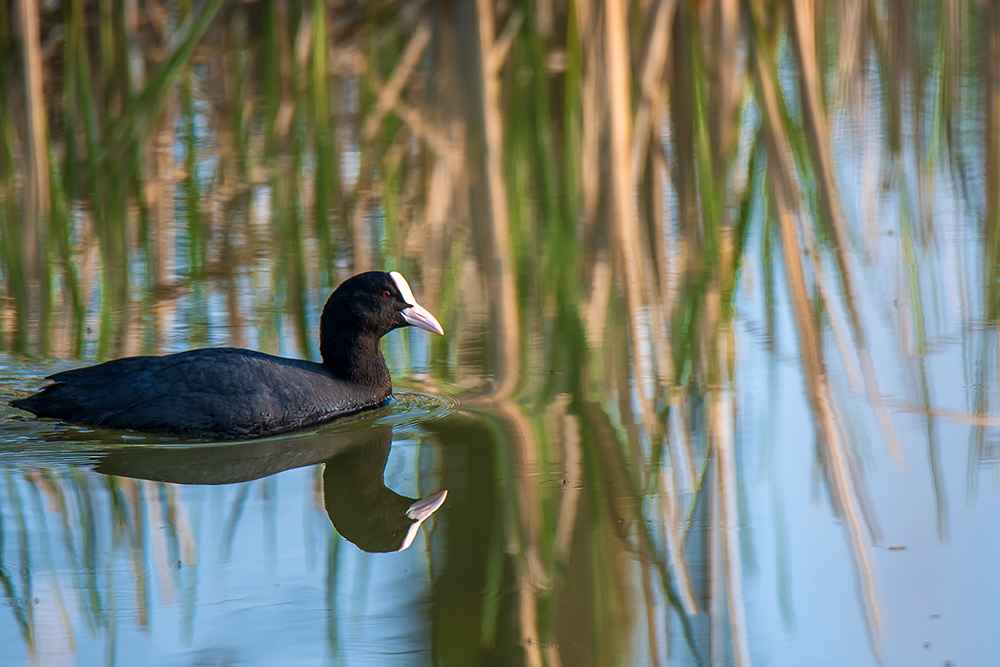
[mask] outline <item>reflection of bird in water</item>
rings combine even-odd
[[[392,426],[377,424],[345,431],[270,441],[261,440],[227,444],[190,447],[130,447],[102,452],[94,469],[104,474],[181,484],[210,485],[239,483],[261,478],[294,468],[324,462],[324,496],[327,513],[339,533],[364,551],[373,552],[400,551],[410,546],[419,527],[444,501],[448,491],[441,491],[416,500],[402,496],[385,487],[383,475],[391,447]]]
[[[164,356],[130,357],[50,375],[51,383],[36,394],[9,402],[12,406],[42,417],[108,428],[215,438],[245,438],[271,435],[330,420],[382,405],[392,394],[390,374],[380,348],[380,338],[395,328],[413,326],[442,335],[443,330],[434,316],[417,303],[405,279],[398,273],[366,272],[344,281],[330,296],[322,313],[320,329],[320,352],[324,363],[283,358],[237,348],[206,348]]]
[[[365,551],[374,552],[402,551],[411,545],[419,527],[445,501],[447,490],[435,493],[418,500],[399,495],[384,485],[383,477],[390,450],[391,437],[378,437],[373,429],[373,437],[325,461],[324,475],[324,502],[331,521],[341,535]]]

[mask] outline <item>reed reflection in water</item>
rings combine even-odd
[[[35,389],[47,363],[25,355],[92,360],[222,343],[314,358],[317,312],[330,289],[356,270],[394,268],[405,272],[450,336],[429,346],[402,333],[386,343],[391,362],[419,392],[453,397],[461,407],[419,427],[442,451],[427,487],[450,489],[426,562],[429,607],[399,613],[428,630],[414,660],[463,665],[491,661],[533,665],[825,663],[995,662],[999,651],[976,629],[994,615],[997,583],[987,559],[996,546],[997,327],[1000,205],[1000,13],[994,3],[723,0],[708,2],[350,2],[156,3],[19,0],[0,12],[0,87],[0,341],[4,399]],[[32,594],[47,576],[59,610],[71,599],[115,599],[115,578],[95,579],[94,559],[45,565],[55,524],[27,504],[55,483],[98,517],[144,516],[155,504],[146,485],[12,457],[6,466],[0,570],[13,618],[0,624],[36,660],[43,654]],[[10,452],[29,452],[55,428],[1,407]],[[94,521],[65,521],[62,540],[94,550]],[[92,610],[86,625],[113,648],[119,621]],[[349,617],[332,592],[345,574],[331,565],[324,610]],[[341,657],[359,644],[331,628],[326,654]],[[201,507],[170,485],[162,487],[179,516]],[[283,506],[267,499],[260,511],[283,525]],[[276,532],[264,537],[265,551],[282,543]],[[219,538],[202,532],[185,549]],[[75,651],[76,629],[58,635]],[[959,603],[937,587],[962,591]]]

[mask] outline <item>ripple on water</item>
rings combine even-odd
[[[411,390],[397,390],[393,394],[393,401],[390,403],[392,422],[400,427],[416,426],[422,423],[439,419],[446,416],[457,408],[458,402],[453,399],[441,396],[428,394]]]
[[[307,440],[317,437],[333,437],[348,432],[369,429],[376,424],[390,424],[393,428],[393,439],[419,431],[422,424],[441,419],[454,411],[459,404],[452,399],[411,390],[394,389],[392,400],[386,405],[339,418],[327,423],[265,438],[258,441]],[[197,444],[209,444],[204,441]]]

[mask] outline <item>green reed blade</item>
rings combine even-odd
[[[76,199],[78,190],[77,181],[77,157],[78,107],[77,85],[72,66],[66,66],[63,75],[63,94],[64,142],[65,150],[63,174],[64,199],[71,202]],[[63,48],[64,62],[72,63],[79,48],[77,44],[78,33],[73,30],[73,3],[68,1],[63,4],[63,17],[65,33]]]
[[[310,343],[310,333],[307,323],[307,287],[303,248],[303,224],[302,213],[303,209],[302,184],[305,177],[305,122],[301,111],[306,106],[300,104],[293,130],[295,134],[293,141],[293,166],[291,170],[291,197],[289,203],[289,212],[285,219],[288,224],[283,236],[290,265],[290,305],[302,355],[307,358],[312,357],[314,353]]]
[[[338,191],[333,136],[330,126],[329,109],[330,90],[326,64],[327,45],[326,6],[324,0],[311,0],[312,38],[311,78],[310,87],[316,147],[316,159],[314,183],[314,221],[322,266],[327,272],[332,268],[333,252],[331,241],[331,201]]]
[[[482,645],[488,647],[495,647],[500,617],[502,582],[504,566],[504,544],[503,513],[497,512],[494,516],[484,570],[485,580],[481,597],[482,601],[482,609],[479,640]]]
[[[184,190],[187,240],[187,267],[189,276],[200,277],[205,273],[207,257],[205,225],[202,213],[202,199],[199,178],[199,159],[194,100],[192,90],[191,74],[187,72],[181,85],[181,98],[185,171]]]
[[[23,354],[28,348],[28,316],[29,308],[27,286],[22,248],[21,211],[23,204],[18,198],[19,190],[16,179],[14,146],[16,134],[10,103],[12,76],[7,68],[0,68],[0,262],[7,279],[9,294],[13,299],[15,310],[13,349]]]
[[[738,205],[738,210],[735,223],[735,249],[733,255],[734,266],[727,268],[727,275],[730,282],[722,287],[723,298],[728,308],[732,308],[734,303],[738,271],[743,262],[744,253],[748,237],[753,206],[758,197],[762,195],[763,190],[755,187],[758,172],[761,168],[761,162],[764,156],[763,145],[763,133],[758,129],[753,140],[746,175],[746,186]]]
[[[530,2],[523,10],[526,17],[523,28],[520,32],[520,39],[526,41],[527,63],[531,73],[529,97],[534,103],[531,109],[531,125],[533,132],[533,151],[543,229],[552,242],[564,239],[564,230],[568,222],[562,215],[553,149],[553,137],[549,96],[549,74],[547,63],[546,43],[538,30]]]
[[[85,308],[79,282],[79,277],[73,253],[72,227],[66,193],[64,192],[63,181],[50,146],[50,191],[52,199],[51,208],[51,225],[59,260],[64,272],[65,289],[69,292],[73,322],[73,339],[72,350],[74,356],[79,356],[82,352],[85,317]]]
[[[163,109],[177,79],[185,70],[192,53],[225,0],[208,0],[190,23],[186,22],[178,32],[184,35],[169,58],[149,79],[141,93],[127,106],[118,120],[111,126],[103,149],[113,155],[125,142],[133,141],[143,145],[162,114]]]
[[[579,170],[580,152],[578,148],[582,139],[582,82],[584,77],[583,66],[583,39],[580,33],[579,18],[575,3],[569,3],[567,8],[566,29],[566,71],[564,77],[564,90],[561,147],[563,156],[561,174],[562,213],[567,222],[577,219],[580,213],[582,195]],[[572,225],[568,225],[573,232]]]
[[[276,149],[276,125],[281,86],[279,62],[283,55],[279,50],[279,39],[278,32],[279,20],[277,4],[277,0],[270,0],[267,5],[264,27],[264,46],[263,69],[264,129],[266,152],[269,157]]]
[[[116,49],[114,29],[115,21],[114,0],[97,0],[99,19],[98,25],[99,33],[100,76],[103,83],[106,97],[105,102],[105,108],[111,109],[108,98],[116,82],[114,70],[115,54]]]

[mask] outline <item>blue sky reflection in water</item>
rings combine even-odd
[[[427,535],[419,534],[409,550],[387,554],[367,554],[336,535],[324,504],[323,465],[301,467],[251,481],[216,485],[167,483],[126,477],[120,473],[205,482],[232,479],[344,452],[337,438],[378,431],[391,438],[390,427],[369,418],[353,425],[271,441],[192,447],[176,444],[107,442],[78,431],[74,438],[51,444],[45,454],[16,447],[4,452],[11,495],[3,519],[14,549],[4,554],[4,568],[14,588],[31,595],[33,600],[11,599],[11,607],[31,616],[36,656],[30,657],[18,623],[4,623],[5,664],[103,663],[110,653],[122,664],[153,663],[316,664],[331,656],[377,665],[382,654],[411,654],[408,664],[426,664],[429,649],[426,624],[411,612],[427,605],[430,569]],[[399,493],[416,496],[418,469],[432,460],[415,434],[400,433],[394,443],[385,478]],[[22,588],[21,574],[32,574],[30,590]],[[22,515],[27,537],[18,531]],[[34,434],[53,437],[57,429]]]
[[[211,2],[177,27],[140,12],[141,38],[94,30],[100,7],[84,1],[42,18],[39,44],[0,32],[0,48],[20,62],[13,77],[0,77],[0,637],[0,664],[735,665],[988,665],[1000,663],[1000,619],[997,331],[1000,307],[1000,55],[1000,9],[981,2],[874,3],[750,2],[530,3],[389,3],[349,9],[331,3]],[[40,387],[49,373],[118,356],[227,344],[316,360],[318,310],[338,281],[366,268],[400,269],[449,335],[436,341],[400,330],[384,340],[398,400],[378,413],[304,433],[223,447],[39,422],[5,404]],[[334,532],[324,464],[347,433],[370,433],[393,426],[383,484],[410,500],[447,488],[448,498],[402,554],[366,554]],[[253,480],[205,486],[101,474],[122,460],[179,466],[187,481],[232,470],[231,452]]]

